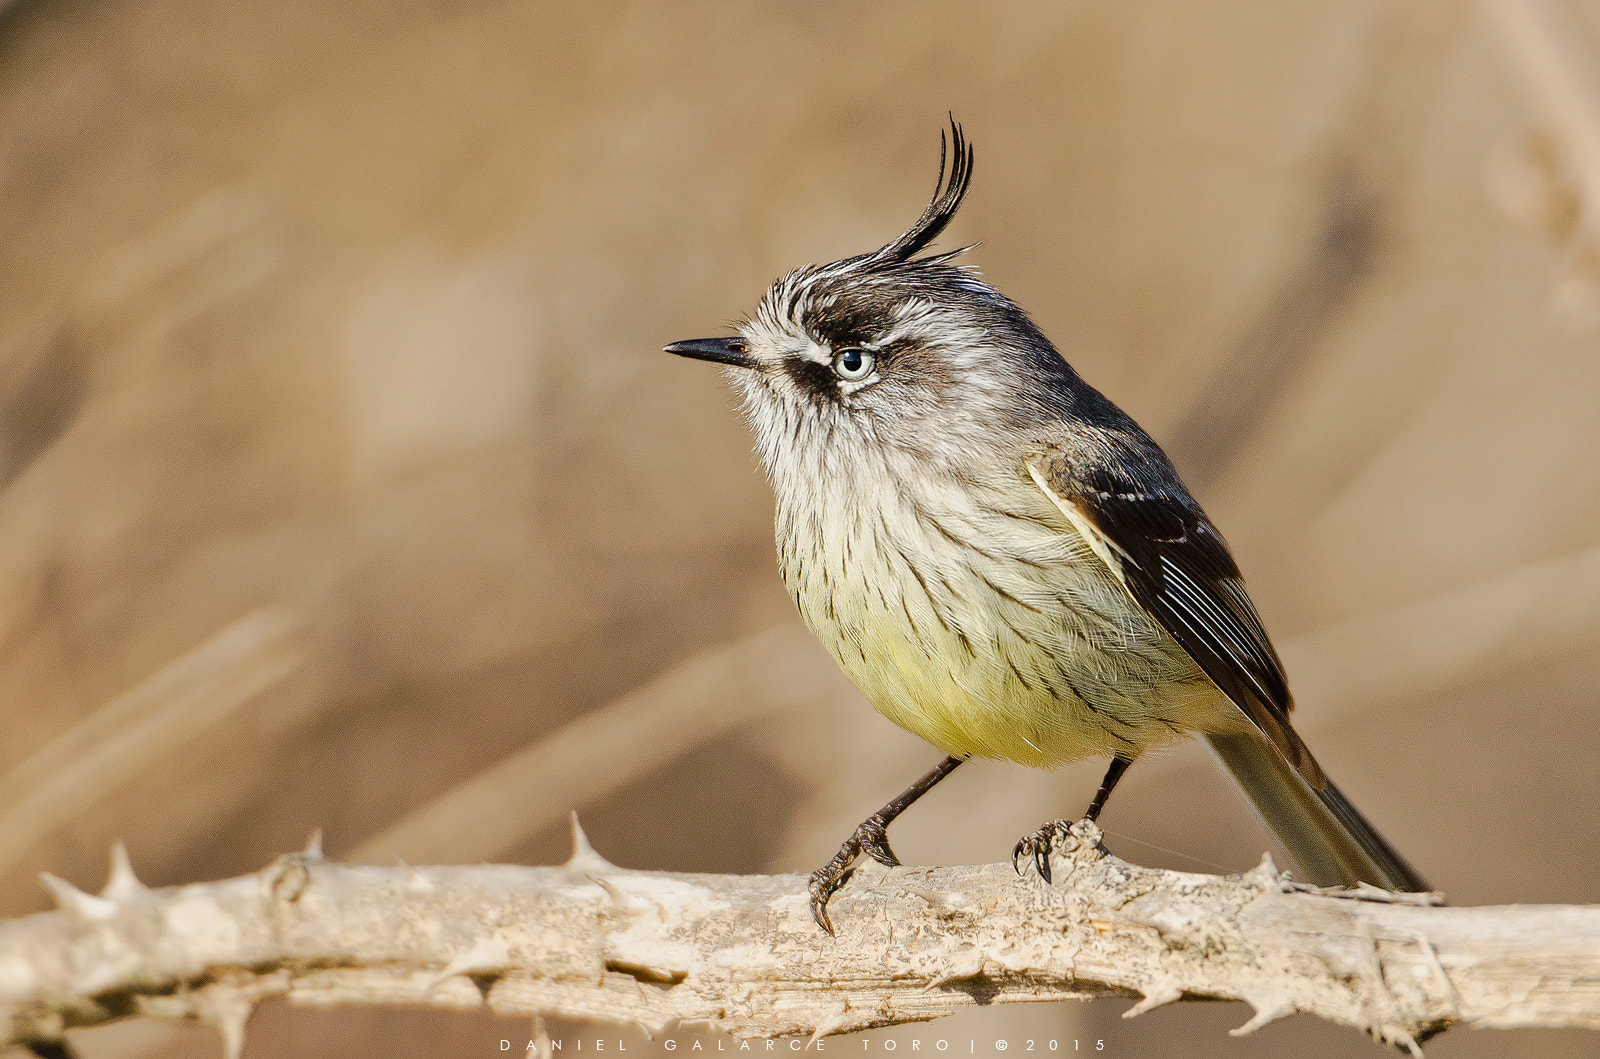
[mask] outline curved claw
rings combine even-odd
[[[1043,881],[1049,883],[1053,880],[1049,859],[1057,839],[1068,832],[1069,826],[1066,821],[1054,821],[1043,826],[1019,840],[1014,848],[1012,857],[1014,869],[1018,875],[1022,874],[1019,862],[1031,855],[1036,870]]]
[[[812,873],[809,880],[810,906],[813,917],[821,929],[831,936],[835,933],[827,912],[827,905],[832,895],[842,887],[851,873],[851,865],[862,853],[861,828],[857,829],[829,862]]]
[[[859,842],[861,851],[872,857],[875,861],[888,867],[899,867],[901,863],[888,844],[886,825],[874,817],[863,822],[858,828],[853,839]]]
[[[1022,864],[1032,861],[1037,870],[1038,864],[1038,852],[1039,832],[1034,832],[1019,840],[1013,850],[1012,859],[1014,871],[1020,878],[1023,874]]]
[[[831,936],[835,934],[827,910],[828,901],[847,881],[851,872],[851,866],[863,853],[885,866],[898,867],[901,863],[888,844],[886,831],[887,823],[877,814],[862,823],[827,864],[813,872],[809,880],[810,905],[813,917],[820,927]]]
[[[810,909],[814,919],[822,930],[830,936],[834,936],[835,932],[827,912],[827,904],[832,895],[842,886],[849,873],[848,869],[836,869],[835,861],[814,872],[809,880]]]

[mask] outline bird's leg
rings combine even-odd
[[[1097,820],[1115,786],[1132,762],[1130,758],[1114,757],[1095,796],[1085,814],[1084,819],[1093,822]]]
[[[1051,881],[1049,855],[1056,839],[1070,826],[1067,821],[1055,821],[1042,827],[1021,839],[1013,849],[1013,868],[1020,876],[1021,870],[1019,863],[1024,857],[1031,856],[1041,878],[1047,883]],[[1096,821],[1112,791],[1133,760],[1119,756],[1113,758],[1102,782],[1083,818],[1090,822]]]
[[[965,758],[950,756],[863,822],[828,863],[811,874],[809,887],[811,910],[818,925],[830,935],[834,933],[826,908],[829,898],[846,882],[852,864],[864,853],[886,866],[898,866],[900,862],[887,843],[887,826],[901,813],[955,769]]]

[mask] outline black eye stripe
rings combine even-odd
[[[805,358],[796,357],[787,360],[784,365],[785,370],[797,386],[816,396],[837,397],[837,378],[831,367]]]

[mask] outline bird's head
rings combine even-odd
[[[884,444],[927,452],[958,447],[985,432],[1060,415],[1076,378],[1048,341],[1019,308],[955,259],[970,247],[927,257],[916,256],[945,229],[968,191],[974,156],[959,127],[952,121],[948,180],[943,136],[939,180],[932,200],[912,227],[880,250],[821,266],[805,265],[774,282],[736,337],[689,340],[666,346],[667,352],[721,363],[741,395],[769,469],[786,449],[825,444]]]

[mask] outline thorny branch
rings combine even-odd
[[[837,938],[822,935],[810,918],[804,877],[695,875],[623,870],[592,851],[574,822],[575,853],[561,867],[358,867],[326,862],[316,844],[243,878],[157,890],[140,885],[119,846],[108,885],[98,897],[46,876],[60,909],[0,924],[0,1045],[26,1044],[46,1055],[67,1029],[135,1016],[207,1020],[220,1028],[230,1056],[238,1056],[249,1015],[260,1000],[277,996],[299,1004],[417,1004],[637,1024],[653,1034],[688,1023],[741,1037],[832,1034],[938,1017],[968,1005],[1106,996],[1142,997],[1129,1016],[1184,998],[1243,999],[1257,1011],[1239,1034],[1299,1011],[1348,1025],[1417,1055],[1419,1041],[1452,1025],[1600,1027],[1600,908],[1562,906],[1440,907],[1430,895],[1332,894],[1296,886],[1266,861],[1243,876],[1219,877],[1140,868],[1106,854],[1092,825],[1076,824],[1055,853],[1053,886],[1000,865],[918,869],[864,867],[833,902]]]

